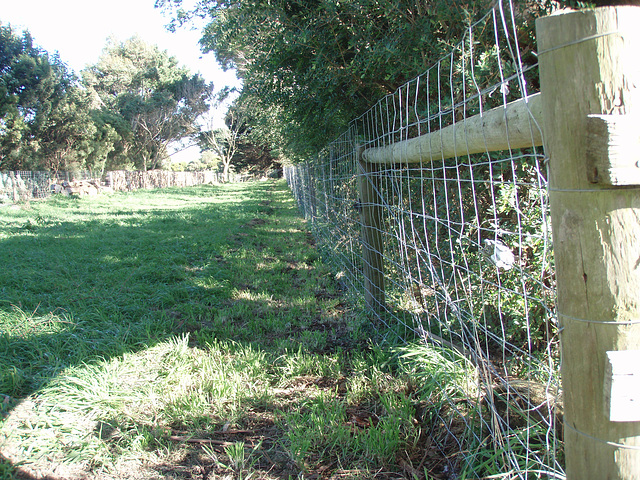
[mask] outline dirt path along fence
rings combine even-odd
[[[500,478],[638,478],[640,474],[640,294],[640,160],[639,153],[640,73],[638,66],[640,7],[609,7],[558,14],[536,20],[537,44],[522,44],[523,9],[501,0],[482,20],[471,27],[456,48],[421,75],[377,103],[316,158],[285,169],[286,178],[324,253],[357,302],[361,301],[382,333],[429,344],[446,372],[465,365],[465,382],[450,372],[440,380],[444,397],[433,400],[431,441],[461,478],[484,478],[489,472],[502,471]]]

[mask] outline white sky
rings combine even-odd
[[[193,73],[200,72],[205,79],[213,83],[216,91],[226,86],[239,86],[234,71],[223,72],[217,63],[213,54],[202,54],[198,42],[201,33],[184,27],[171,34],[165,27],[170,19],[163,16],[162,12],[154,8],[154,0],[111,0],[100,2],[88,0],[0,0],[0,21],[3,25],[10,24],[15,28],[29,30],[36,44],[51,54],[57,51],[64,62],[77,73],[87,65],[96,63],[109,37],[113,36],[118,40],[123,41],[137,34],[146,42],[156,45],[178,59],[180,64],[188,67]]]

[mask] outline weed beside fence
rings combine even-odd
[[[319,248],[357,301],[369,310],[382,335],[393,335],[406,342],[421,339],[432,347],[432,356],[420,360],[440,365],[442,376],[416,379],[416,389],[427,389],[437,381],[439,394],[424,408],[432,426],[431,441],[447,461],[453,478],[562,478],[562,403],[560,391],[558,332],[555,310],[555,284],[547,188],[546,156],[540,147],[541,131],[529,102],[537,81],[537,63],[523,60],[518,29],[524,28],[516,13],[500,2],[483,20],[468,29],[468,34],[453,51],[425,73],[378,102],[369,112],[352,122],[349,130],[309,162],[285,168],[285,176],[318,241]],[[497,134],[485,126],[486,113],[493,109],[504,119]],[[507,112],[515,102],[523,107],[519,132]],[[446,128],[453,129],[454,148],[444,148]],[[492,137],[503,136],[506,147],[491,148]],[[487,50],[476,53],[479,44]],[[410,143],[420,137],[423,144]]]

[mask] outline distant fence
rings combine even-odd
[[[429,70],[381,100],[314,159],[285,169],[285,178],[318,239],[319,248],[385,335],[394,334],[405,340],[429,343],[446,375],[436,380],[445,398],[432,398],[430,442],[440,451],[445,478],[565,478],[565,456],[568,478],[634,478],[639,461],[640,425],[613,423],[611,366],[604,368],[611,350],[640,348],[638,291],[637,260],[640,256],[640,212],[638,179],[619,179],[632,173],[634,160],[623,168],[600,165],[628,132],[638,132],[615,127],[625,109],[611,110],[617,94],[640,83],[639,74],[616,77],[610,90],[600,73],[619,75],[625,68],[597,68],[598,62],[635,61],[632,52],[640,48],[632,21],[627,30],[615,23],[620,18],[639,18],[640,8],[603,9],[538,19],[538,30],[549,35],[538,44],[522,46],[521,6],[500,0],[484,19],[471,27],[459,45]],[[611,226],[611,212],[624,216],[628,233],[602,233],[603,225]],[[556,144],[579,148],[580,164],[569,165],[567,149]],[[622,290],[585,286],[588,278],[599,286],[625,284]],[[597,169],[585,161],[585,149],[595,153]],[[554,219],[555,255],[552,250],[551,211],[562,213]],[[546,80],[549,89],[562,94],[531,91]],[[561,332],[564,396],[560,387]],[[622,279],[613,279],[622,264]],[[580,88],[576,89],[573,77],[580,77]],[[455,373],[465,369],[466,381]],[[625,460],[636,467],[619,467]],[[590,218],[597,209],[603,217]],[[551,76],[562,70],[567,77]],[[596,72],[595,79],[582,71]]]
[[[224,174],[212,171],[178,172],[159,170],[145,171],[126,171],[122,170],[106,172],[100,177],[89,171],[79,172],[50,172],[12,171],[0,172],[0,203],[19,201],[49,197],[54,191],[53,186],[57,184],[70,183],[81,181],[95,181],[98,185],[102,185],[110,188],[114,191],[131,191],[140,189],[196,186],[194,185],[224,183]],[[235,183],[247,181],[253,179],[254,175],[229,174],[229,182]]]
[[[210,171],[182,172],[176,172],[160,170],[146,171],[148,172],[134,171],[114,171],[105,173],[106,184],[110,186],[116,191],[127,191],[151,188],[182,187],[192,186],[204,184],[216,184],[225,182],[224,175],[221,173]],[[243,174],[236,174],[230,173],[228,181],[234,183],[249,181],[255,178],[253,175]]]

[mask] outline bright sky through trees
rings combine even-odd
[[[179,60],[180,64],[187,66],[193,73],[200,72],[206,80],[214,82],[215,88],[219,89],[226,85],[235,85],[237,81],[234,72],[222,72],[212,54],[202,54],[198,43],[200,31],[181,29],[174,33],[168,32],[164,27],[169,21],[160,11],[154,8],[154,0],[111,0],[107,2],[88,2],[84,0],[27,0],[15,1],[3,0],[0,9],[0,20],[4,24],[10,23],[14,27],[28,29],[34,38],[35,43],[50,53],[59,52],[62,60],[77,73],[88,64],[96,62],[108,38],[113,35],[117,40],[123,41],[137,34],[148,43],[155,44]]]

